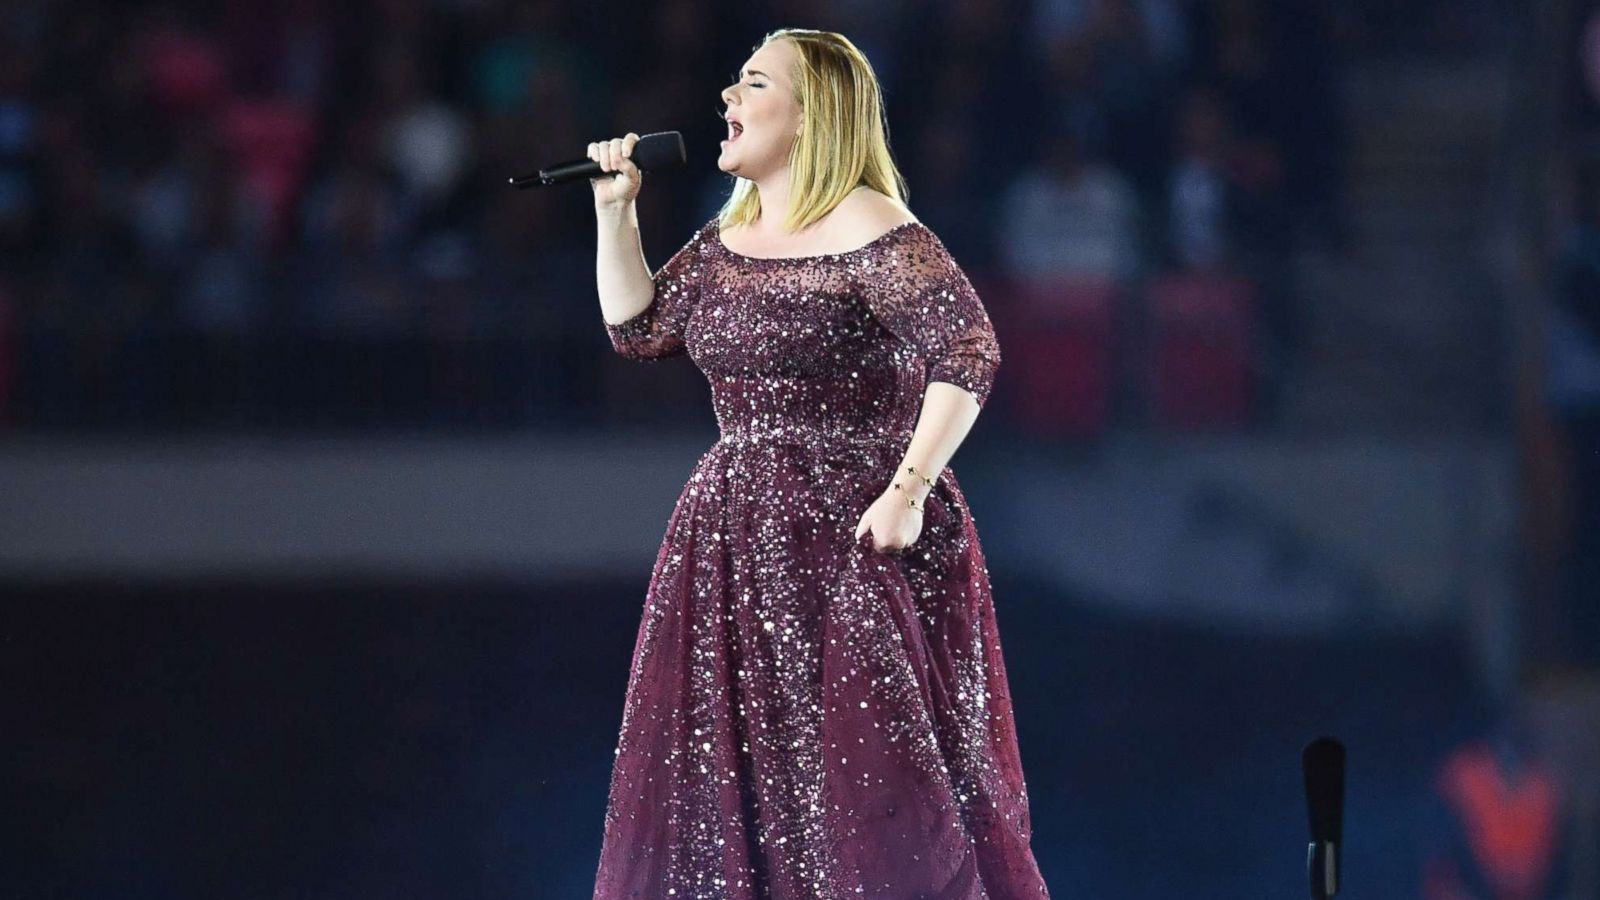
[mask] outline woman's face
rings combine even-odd
[[[722,92],[729,137],[722,142],[718,165],[721,170],[751,180],[758,180],[786,166],[803,120],[802,110],[794,98],[794,84],[790,76],[796,61],[795,52],[790,42],[780,39],[765,44],[746,61],[734,84]]]

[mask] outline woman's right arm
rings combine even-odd
[[[603,319],[608,326],[620,324],[641,314],[649,307],[656,290],[643,254],[635,206],[630,202],[615,210],[597,210],[597,286]]]
[[[629,157],[639,135],[630,132],[626,137],[589,145],[589,157],[598,161],[604,171],[617,173],[609,178],[592,178],[597,218],[597,285],[605,327],[617,354],[633,359],[657,359],[687,353],[683,336],[688,316],[698,298],[698,235],[652,276],[648,269],[641,246],[635,202],[643,176]]]
[[[655,290],[642,250],[635,203],[642,183],[642,173],[629,157],[640,136],[631,132],[624,137],[588,144],[587,155],[599,163],[603,171],[616,173],[608,177],[591,178],[597,221],[597,287],[604,321],[609,326],[625,322],[644,312],[651,302]]]

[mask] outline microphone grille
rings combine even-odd
[[[1312,840],[1339,843],[1341,839],[1346,754],[1344,745],[1336,738],[1321,737],[1307,744],[1303,752],[1303,770]]]
[[[666,131],[642,135],[636,143],[630,157],[641,170],[656,170],[680,166],[686,162],[686,149],[681,133],[676,131]]]

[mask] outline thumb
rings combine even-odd
[[[863,516],[856,526],[854,539],[858,541],[867,530],[865,517]]]

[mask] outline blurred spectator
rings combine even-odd
[[[919,219],[935,231],[964,267],[977,271],[987,271],[993,268],[997,227],[994,211],[998,204],[997,191],[991,187],[980,187],[981,173],[974,170],[974,135],[952,118],[940,116],[928,124],[917,141],[920,151],[906,177],[914,189],[910,204]]]
[[[1250,376],[1259,418],[1273,421],[1282,411],[1284,384],[1299,358],[1298,312],[1293,305],[1291,255],[1294,245],[1293,215],[1285,194],[1282,155],[1268,137],[1235,135],[1223,94],[1211,86],[1196,86],[1185,95],[1179,110],[1178,151],[1169,187],[1166,245],[1171,263],[1194,274],[1215,280],[1219,290],[1224,282],[1239,282],[1222,293],[1249,297],[1244,339],[1251,345],[1248,367],[1262,376]],[[1229,327],[1229,332],[1239,337],[1238,327]]]
[[[1045,112],[1064,129],[1071,131],[1079,141],[1093,147],[1105,147],[1111,144],[1109,117],[1095,79],[1095,45],[1086,39],[1068,35],[1051,40],[1044,47],[1043,58],[1048,84],[1048,108]]]
[[[0,37],[0,266],[14,273],[36,249],[43,217],[41,180],[43,165],[41,157],[40,108],[33,94],[37,54]]]
[[[129,190],[127,214],[131,231],[145,265],[161,271],[175,271],[183,265],[201,237],[196,179],[216,154],[208,134],[199,130],[188,130],[174,136],[175,149],[146,170],[135,174]]]
[[[1062,280],[1108,281],[1132,278],[1139,269],[1137,198],[1128,182],[1108,165],[1086,156],[1079,138],[1063,127],[1046,138],[1046,154],[1040,164],[1023,172],[1008,186],[1001,204],[999,246],[1008,274],[1018,278],[1037,281]]]
[[[1091,31],[1097,0],[1040,0],[1034,4],[1031,27],[1046,42],[1062,38],[1085,38]]]
[[[919,5],[912,0],[878,0],[872,3],[861,3],[854,0],[823,0],[828,28],[846,35],[865,54],[882,84],[889,85],[898,83],[902,62],[899,54],[905,49],[897,37],[902,24],[907,18],[919,14]]]
[[[1437,802],[1434,833],[1429,836],[1432,847],[1424,865],[1422,890],[1423,900],[1561,900],[1566,897],[1567,863],[1570,852],[1563,784],[1543,749],[1536,743],[1527,705],[1520,699],[1483,738],[1469,741],[1450,753],[1438,767],[1434,786]]]
[[[1285,192],[1284,162],[1278,148],[1265,137],[1238,140],[1232,155],[1231,211],[1234,222],[1234,253],[1239,275],[1253,283],[1255,295],[1252,329],[1253,357],[1264,375],[1258,382],[1263,417],[1275,420],[1283,411],[1286,385],[1301,361],[1302,317],[1298,304],[1291,257],[1295,246],[1294,210]]]
[[[214,36],[167,20],[145,36],[143,44],[143,67],[153,98],[169,121],[177,123],[203,119],[227,100],[230,92],[222,51]]]
[[[575,6],[555,0],[535,0],[504,5],[502,17],[487,34],[485,43],[472,58],[473,100],[490,114],[530,110],[529,102],[539,81],[556,73],[574,88],[564,99],[565,103],[594,117],[611,98],[609,93],[613,86],[598,65],[584,54],[582,41],[571,40],[566,22]],[[593,124],[598,126],[598,118],[590,118]]]
[[[1226,161],[1228,135],[1226,115],[1220,96],[1210,89],[1198,89],[1188,95],[1180,111],[1179,153],[1171,174],[1168,202],[1169,226],[1168,242],[1175,259],[1181,265],[1197,268],[1216,268],[1226,261],[1232,248],[1231,224],[1229,213],[1229,182]]]
[[[229,3],[224,32],[230,73],[237,89],[251,95],[276,96],[298,104],[315,105],[331,101],[336,79],[337,51],[341,48],[334,17],[339,14],[317,0],[286,0],[275,4]]]
[[[1343,135],[1324,24],[1325,12],[1318,3],[1269,3],[1262,0],[1220,0],[1198,6],[1197,26],[1205,52],[1196,62],[1193,79],[1217,87],[1232,132],[1243,142],[1278,149],[1283,171],[1280,188],[1300,215],[1283,223],[1290,235],[1300,231],[1332,242],[1342,242],[1344,224],[1340,201],[1342,182]]]
[[[1150,20],[1135,0],[1100,0],[1097,9],[1094,62],[1098,89],[1108,123],[1107,143],[1093,149],[1104,151],[1142,181],[1155,178],[1164,157],[1163,96],[1172,94],[1174,70],[1170,58],[1159,58]]]
[[[315,255],[330,255],[341,252],[385,255],[399,263],[405,246],[415,234],[416,213],[414,200],[402,190],[400,179],[378,149],[378,123],[369,117],[346,122],[332,168],[313,182],[302,205],[302,236],[304,249]]]
[[[265,211],[264,230],[273,245],[282,245],[292,240],[294,205],[300,194],[311,161],[316,132],[312,112],[294,101],[240,96],[230,101],[217,119],[218,132],[232,156],[237,160],[240,184]]]
[[[1600,163],[1589,159],[1580,168],[1576,201],[1576,216],[1556,266],[1552,304],[1547,317],[1545,400],[1567,444],[1571,517],[1562,565],[1565,620],[1557,631],[1568,643],[1555,652],[1575,663],[1600,665]]]
[[[294,274],[296,308],[290,312],[299,337],[296,350],[304,355],[304,363],[288,375],[296,379],[293,395],[310,399],[318,424],[351,423],[375,425],[400,392],[397,381],[407,373],[395,369],[396,382],[385,382],[385,366],[397,344],[416,327],[416,312],[406,254],[416,236],[417,206],[379,152],[376,123],[369,119],[348,123],[340,155],[332,171],[316,181],[304,205],[304,250],[297,256]]]
[[[383,121],[381,140],[385,159],[399,176],[401,185],[425,214],[438,210],[449,197],[469,163],[472,146],[465,119],[440,99],[418,60],[426,57],[414,47],[391,43],[379,53],[376,62],[376,109]]]
[[[1168,189],[1169,246],[1177,264],[1198,268],[1238,267],[1258,276],[1261,269],[1286,257],[1292,247],[1291,214],[1283,193],[1284,181],[1282,155],[1269,139],[1236,136],[1222,94],[1210,87],[1196,87],[1186,95],[1179,110],[1178,136],[1179,146]]]
[[[254,370],[256,335],[267,316],[263,257],[268,209],[236,177],[230,160],[214,150],[192,187],[194,204],[191,242],[186,246],[187,268],[178,291],[180,322],[186,366],[180,369],[183,394],[193,401],[191,420],[214,423],[224,414],[247,423],[260,381]]]
[[[971,135],[982,137],[973,144],[973,167],[980,172],[1005,172],[1013,169],[1035,135],[1034,116],[1046,110],[1049,79],[1034,70],[1033,35],[1024,29],[1023,5],[1017,0],[996,3],[983,0],[959,0],[929,8],[933,21],[926,27],[900,29],[895,81],[885,83],[885,104],[891,124],[890,140],[902,158],[916,147],[898,135],[915,133],[921,125],[940,117],[957,123]]]
[[[334,174],[316,190],[307,212],[308,261],[315,267],[325,267],[334,280],[342,280],[356,270],[370,270],[379,281],[388,282],[402,274],[403,254],[409,242],[412,211],[406,197],[380,169],[348,167]],[[339,289],[317,291],[321,298],[302,307],[307,323],[317,326],[336,326],[342,323],[364,331],[387,317],[365,300],[341,297]]]

